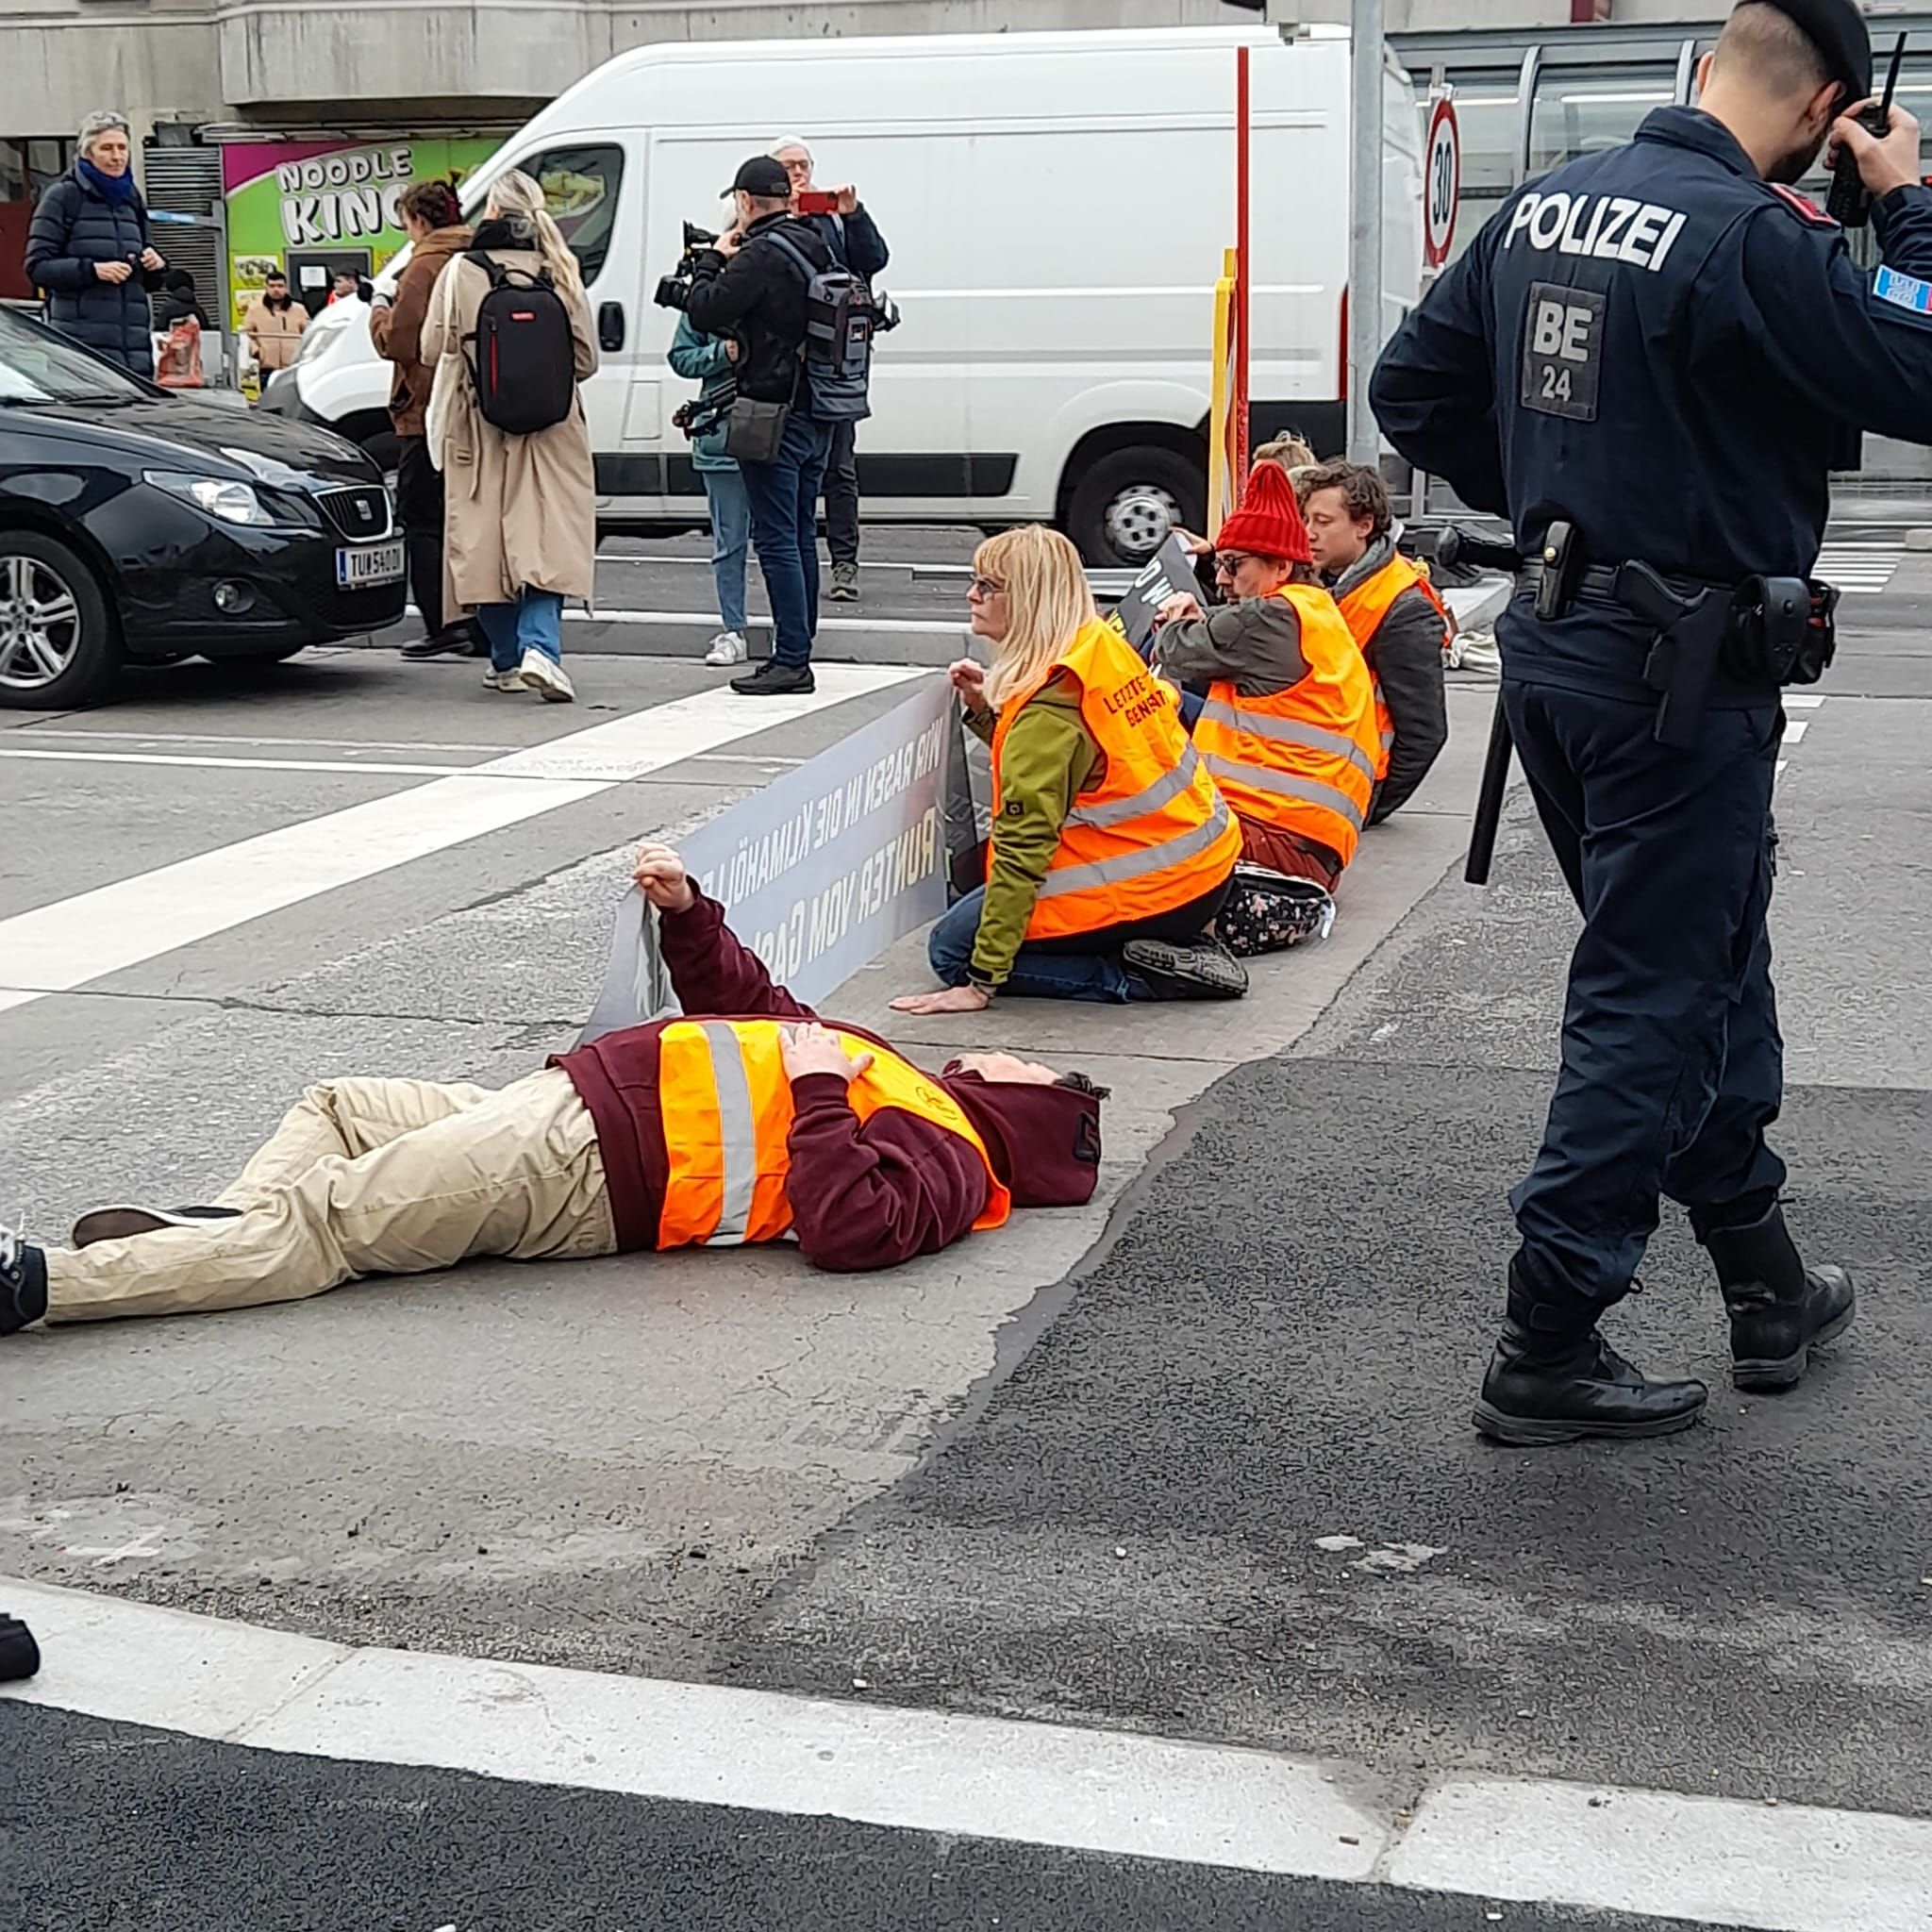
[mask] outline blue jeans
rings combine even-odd
[[[751,505],[741,474],[736,469],[701,471],[712,528],[712,567],[722,629],[743,635],[746,629],[746,561],[752,524]]]
[[[1179,708],[1184,727],[1191,737],[1206,702],[1204,695],[1183,690],[1179,694]]]
[[[477,608],[475,616],[490,645],[492,669],[498,672],[515,671],[526,651],[535,651],[560,662],[563,598],[560,594],[525,587],[515,604],[484,606]]]
[[[1119,1003],[1148,997],[1144,985],[1127,973],[1117,954],[1103,952],[1062,952],[1036,942],[1022,944],[1001,991],[1004,995]],[[937,922],[929,937],[928,955],[934,974],[947,987],[966,984],[985,896],[984,886],[968,892]]]
[[[777,457],[770,462],[741,461],[740,471],[750,504],[753,537],[774,619],[773,660],[792,669],[808,666],[818,619],[819,574],[816,536],[818,502],[830,450],[831,427],[795,409],[789,418]]]

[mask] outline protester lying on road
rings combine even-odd
[[[1300,470],[1293,478],[1316,563],[1365,659],[1374,684],[1379,746],[1378,779],[1368,823],[1379,824],[1409,799],[1448,741],[1443,650],[1450,629],[1447,608],[1428,579],[1427,571],[1399,552],[1391,504],[1379,474],[1372,467],[1339,461]]]
[[[1256,463],[1241,506],[1227,518],[1212,545],[1212,590],[1203,571],[1203,597],[1178,596],[1164,604],[1149,652],[1156,668],[1205,696],[1192,725],[1196,748],[1241,821],[1243,858],[1278,874],[1306,878],[1331,891],[1353,855],[1367,815],[1379,756],[1371,681],[1355,640],[1312,566],[1308,538],[1287,474],[1273,461]],[[1205,559],[1211,547],[1199,538],[1187,540]]]
[[[1102,1091],[1084,1078],[998,1053],[963,1055],[931,1076],[860,1027],[818,1023],[728,931],[720,907],[694,890],[674,850],[645,844],[634,875],[660,914],[662,954],[686,1016],[608,1034],[500,1091],[397,1079],[345,1079],[312,1087],[214,1206],[183,1208],[108,1208],[81,1217],[69,1250],[42,1250],[0,1228],[0,1336],[41,1319],[58,1323],[246,1307],[315,1295],[360,1275],[424,1273],[480,1255],[551,1260],[691,1245],[796,1241],[808,1261],[838,1272],[885,1268],[1005,1223],[1011,1208],[1080,1206],[1091,1198],[1098,1174]]]
[[[1239,997],[1246,989],[1245,970],[1208,931],[1225,896],[1241,838],[1181,725],[1175,698],[1113,626],[1100,621],[1075,548],[1059,533],[1028,525],[1002,533],[979,546],[968,592],[973,630],[993,645],[991,671],[964,659],[950,669],[971,728],[991,745],[994,809],[986,885],[967,893],[933,927],[928,958],[945,991],[899,998],[894,1009],[918,1014],[981,1009],[1000,989],[1015,994],[1101,1001]]]

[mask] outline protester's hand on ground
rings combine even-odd
[[[788,1079],[795,1080],[813,1074],[832,1074],[848,1082],[864,1074],[872,1066],[874,1057],[867,1051],[853,1055],[823,1025],[811,1023],[781,1029],[781,1057]]]
[[[837,212],[841,216],[849,217],[857,212],[858,206],[858,199],[855,186],[845,184],[835,191]]]
[[[142,267],[150,272],[158,272],[166,267],[165,259],[150,245],[142,253],[140,258]]]
[[[133,272],[132,264],[124,260],[97,260],[93,265],[93,271],[97,280],[116,285],[127,282]]]
[[[983,1010],[990,1003],[990,996],[984,989],[970,983],[931,992],[901,996],[891,1003],[892,1010],[912,1015],[924,1015]]]
[[[681,912],[691,908],[695,895],[681,857],[673,847],[649,841],[639,848],[632,879],[644,892],[651,904],[663,911]]]
[[[1174,622],[1199,620],[1204,614],[1201,605],[1193,594],[1182,592],[1164,600],[1158,608],[1155,621],[1158,628]]]
[[[969,658],[956,660],[948,666],[947,675],[954,690],[976,708],[984,708],[986,667]]]

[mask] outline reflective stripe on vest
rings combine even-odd
[[[1078,692],[1082,724],[1101,754],[1098,780],[1074,799],[1030,914],[1025,935],[1031,939],[1062,938],[1159,916],[1207,895],[1226,880],[1241,851],[1241,832],[1181,724],[1175,691],[1156,675],[1114,627],[1098,619],[1083,626],[1054,663],[1003,703],[992,739],[994,798],[1004,797],[1001,766],[1007,736],[1025,705],[1057,675],[1068,676]],[[993,848],[1000,835],[994,817]]]
[[[668,1023],[659,1036],[659,1094],[667,1158],[667,1183],[659,1215],[658,1248],[693,1244],[733,1245],[781,1240],[791,1229],[793,1218],[787,1191],[790,1131],[795,1110],[791,1083],[783,1069],[780,1022],[770,1020],[687,1020]],[[930,1076],[878,1043],[834,1028],[834,1035],[850,1054],[873,1056],[873,1064],[848,1086],[848,1100],[862,1124],[886,1106],[901,1108],[954,1133],[973,1146],[988,1172],[988,1200],[974,1225],[976,1230],[1003,1225],[1010,1211],[1010,1193],[999,1179],[983,1141],[958,1102]]]
[[[1426,569],[1396,550],[1381,567],[1337,600],[1339,609],[1365,658],[1373,639],[1396,599],[1410,588],[1418,588],[1448,624],[1450,615],[1429,579]],[[1377,782],[1387,774],[1390,752],[1395,735],[1379,681],[1371,670],[1381,755],[1374,774]]]
[[[1315,585],[1290,584],[1277,592],[1295,611],[1307,673],[1295,686],[1263,696],[1239,695],[1231,679],[1215,680],[1196,722],[1194,736],[1201,757],[1241,816],[1319,843],[1348,863],[1367,817],[1380,756],[1370,677],[1358,649],[1328,591]]]

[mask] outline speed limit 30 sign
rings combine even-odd
[[[1451,101],[1446,97],[1436,100],[1428,121],[1424,176],[1424,258],[1427,266],[1440,269],[1447,260],[1452,247],[1460,186],[1460,152],[1458,125]]]

